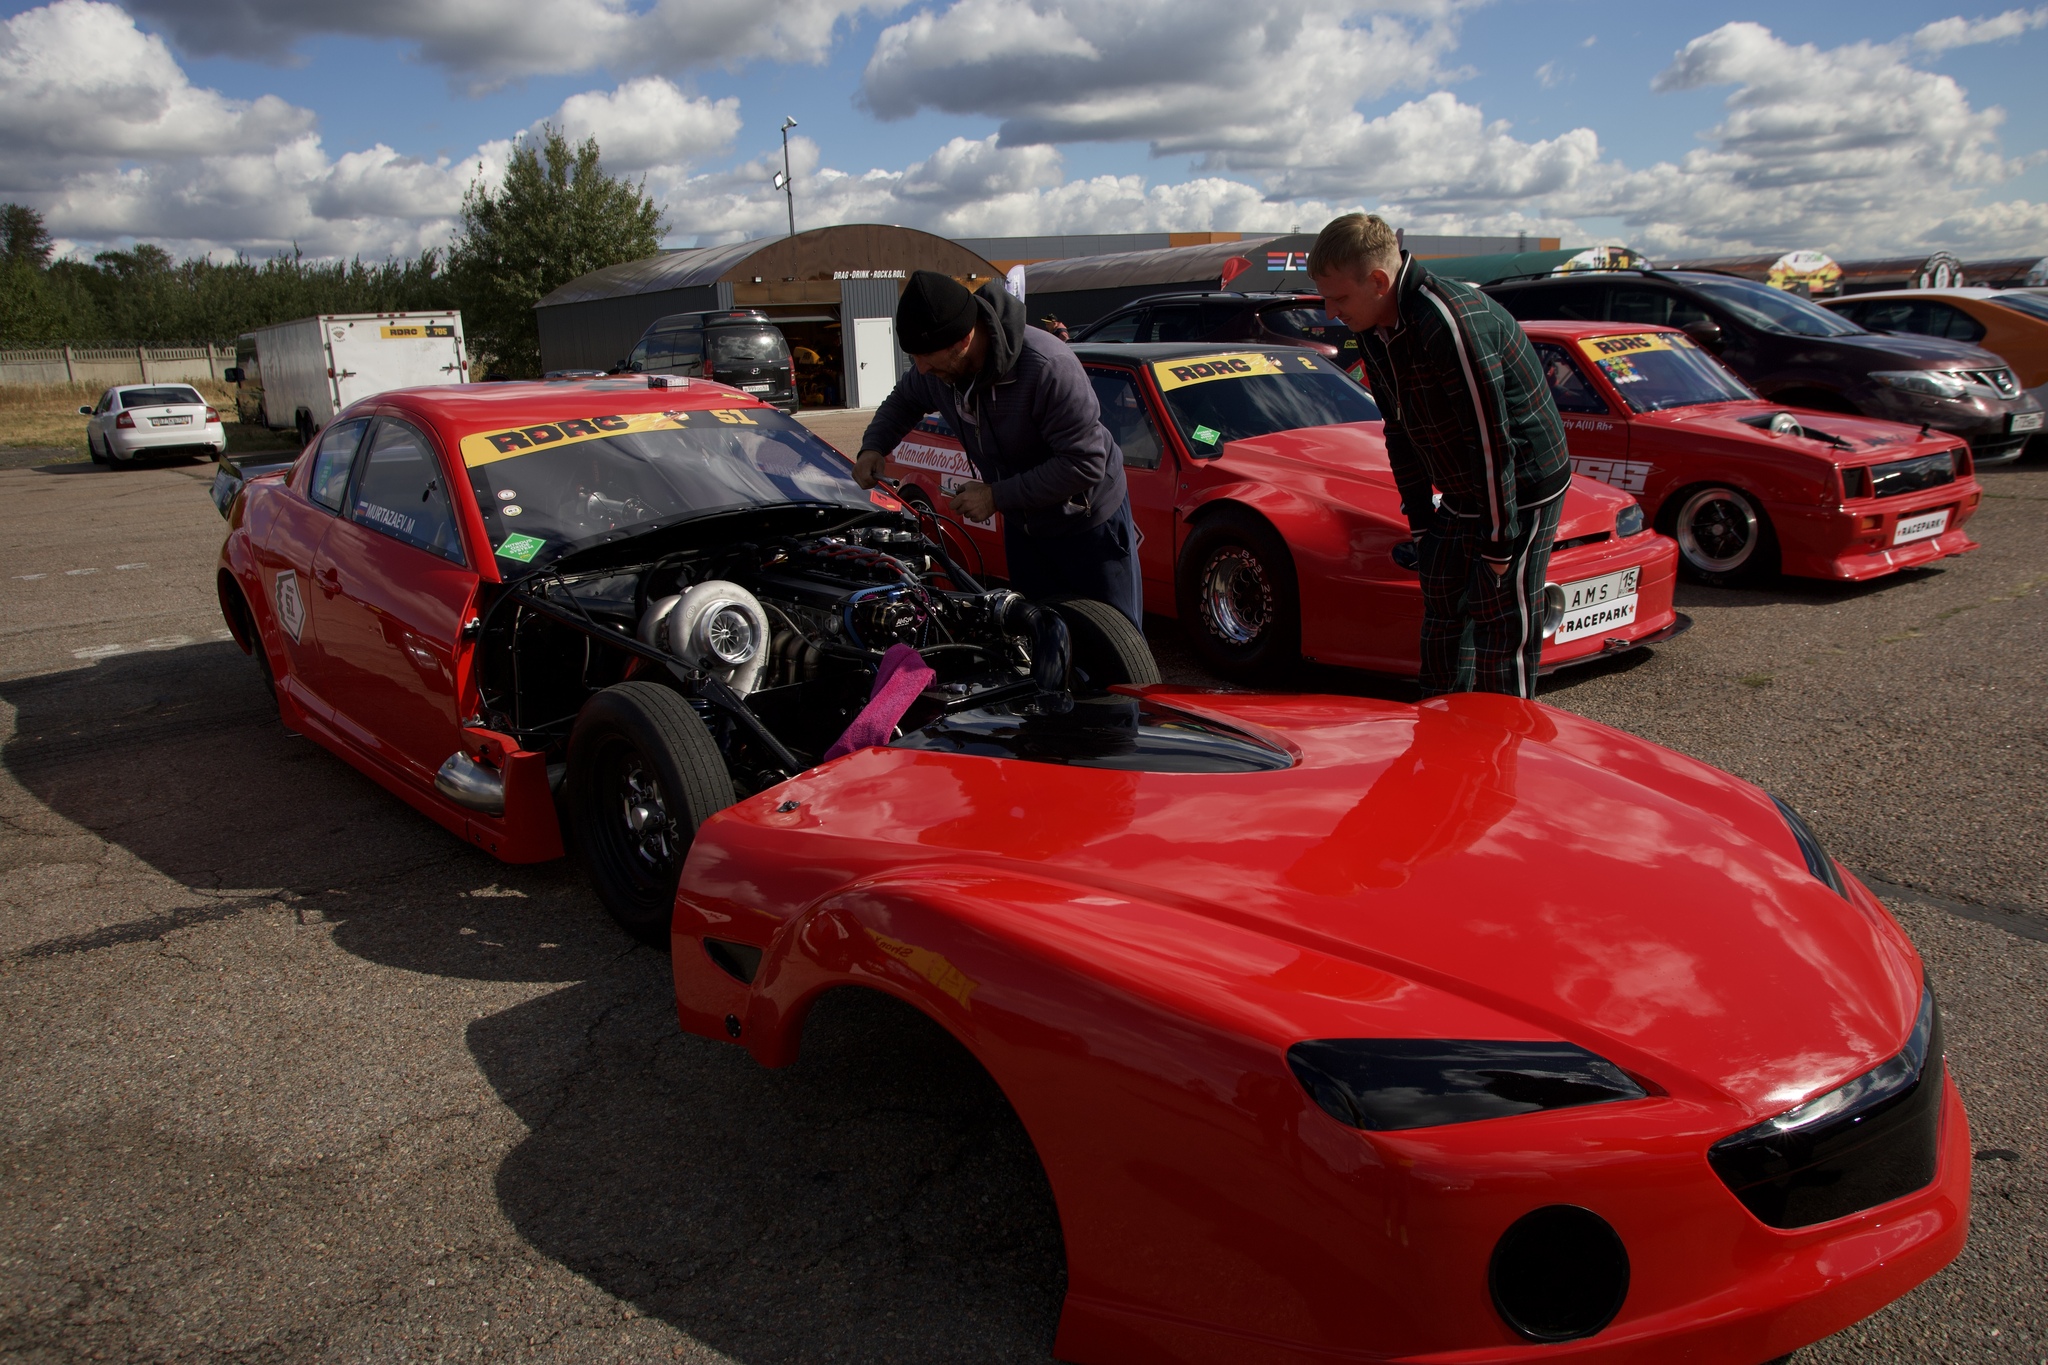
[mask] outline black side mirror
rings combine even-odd
[[[238,367],[228,367],[223,370],[223,382],[238,384],[243,381],[243,370]]]
[[[1718,352],[1724,344],[1724,334],[1718,323],[1709,319],[1691,322],[1680,328],[1685,334],[1705,349]]]
[[[79,414],[90,416],[94,415],[94,410],[92,406],[88,405],[81,405],[78,410]]]

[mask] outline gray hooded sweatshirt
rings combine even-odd
[[[962,390],[932,374],[904,373],[867,428],[861,448],[889,452],[930,412],[939,412],[958,436],[1007,523],[1037,537],[1073,536],[1103,523],[1116,513],[1127,497],[1121,452],[1100,418],[1099,405],[1085,371],[1067,343],[1026,323],[1024,305],[993,280],[974,294],[991,341],[986,367]]]

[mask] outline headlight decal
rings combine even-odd
[[[1286,1052],[1289,1067],[1317,1105],[1341,1123],[1366,1131],[1398,1131],[1645,1097],[1645,1089],[1617,1067],[1583,1048],[1565,1042],[1411,1039],[1334,1039],[1297,1042]]]

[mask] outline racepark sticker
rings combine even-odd
[[[274,584],[274,596],[280,625],[295,643],[300,641],[305,617],[304,604],[298,589],[295,573],[289,569],[276,574]]]
[[[1280,361],[1264,353],[1242,353],[1181,360],[1155,362],[1152,366],[1161,391],[1169,391],[1189,385],[1217,380],[1282,373],[1283,367]]]
[[[530,562],[545,545],[545,539],[519,533],[514,533],[506,538],[496,550],[496,556],[520,562]]]

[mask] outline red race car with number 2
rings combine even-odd
[[[1178,618],[1203,662],[1225,677],[1272,677],[1300,658],[1410,677],[1419,673],[1420,587],[1409,552],[1410,533],[1388,465],[1379,411],[1370,397],[1333,362],[1302,349],[1219,350],[1215,345],[1077,345],[1108,427],[1124,454],[1148,613]],[[1676,553],[1670,540],[1649,530],[1634,500],[1588,479],[1575,479],[1565,499],[1543,612],[1545,670],[1668,639],[1691,624],[1672,608]],[[888,469],[909,501],[946,513],[942,494],[974,475],[959,441],[932,417],[891,454]],[[999,522],[954,528],[992,575],[1003,572]]]
[[[1963,528],[1983,497],[1967,443],[1952,435],[1876,419],[1784,408],[1761,398],[1684,333],[1667,327],[1531,321],[1523,326],[1536,346],[1564,422],[1575,471],[1637,495],[1658,529],[1676,538],[1685,572],[1705,582],[1729,583],[1781,571],[1789,575],[1851,581],[1866,580],[1978,548]]]

